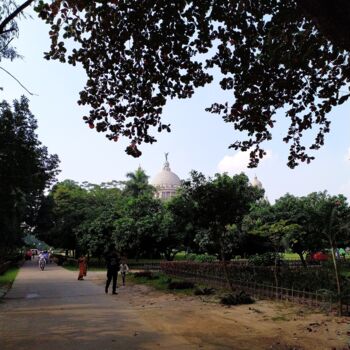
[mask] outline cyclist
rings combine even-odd
[[[39,255],[39,268],[42,270],[44,270],[46,264],[46,260],[44,252],[41,252]]]
[[[46,263],[47,265],[49,262],[49,255],[48,251],[45,250],[43,253]]]

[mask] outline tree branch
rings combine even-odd
[[[17,81],[22,88],[26,90],[29,94],[33,96],[33,95],[38,96],[38,95],[31,92],[14,76],[12,74],[2,67],[0,67],[0,69],[7,73],[9,75],[15,80]]]
[[[26,1],[14,11],[6,18],[4,20],[1,24],[0,22],[0,35],[4,34],[6,25],[9,23],[17,16],[27,7],[33,2],[36,0],[28,0]]]
[[[13,27],[7,30],[2,30],[4,31],[0,34],[4,34],[12,31],[16,31],[16,29],[17,28]]]
[[[9,40],[6,45],[2,48],[1,48],[0,52],[4,52],[9,45],[13,40],[13,38]]]

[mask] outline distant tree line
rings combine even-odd
[[[45,198],[36,218],[35,231],[39,238],[54,246],[86,253],[96,257],[102,257],[107,247],[114,242],[121,253],[133,258],[164,258],[172,261],[177,252],[182,251],[214,255],[222,261],[226,261],[237,255],[246,256],[264,252],[281,252],[288,249],[298,254],[305,265],[304,252],[328,248],[334,251],[339,245],[343,246],[349,242],[350,209],[344,195],[332,196],[324,192],[313,193],[299,198],[288,193],[272,204],[264,197],[264,190],[251,185],[247,176],[243,173],[232,177],[226,174],[217,174],[211,179],[193,170],[188,180],[182,182],[176,196],[166,201],[162,201],[154,197],[155,188],[148,184],[148,177],[140,167],[133,173],[127,174],[127,181],[96,185],[86,183],[81,184],[68,180],[56,184]]]

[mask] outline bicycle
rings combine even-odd
[[[46,265],[46,261],[44,257],[40,257],[39,260],[39,268],[43,271]]]

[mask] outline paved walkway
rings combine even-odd
[[[48,265],[43,272],[39,270],[36,262],[31,261],[25,263],[21,269],[12,288],[0,304],[0,350],[37,350],[41,349],[52,350],[103,350],[116,349],[120,350],[149,349],[199,349],[186,341],[183,337],[164,335],[154,331],[141,319],[136,311],[130,305],[123,302],[119,295],[105,294],[104,288],[88,280],[82,281],[77,281],[77,273],[68,271],[53,264]]]

